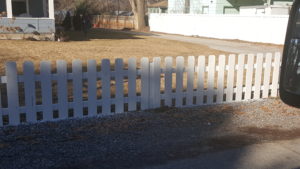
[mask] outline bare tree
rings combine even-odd
[[[145,26],[145,0],[129,0],[130,4],[132,8],[133,13],[134,13],[135,29],[138,30],[142,30]]]

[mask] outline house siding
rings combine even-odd
[[[239,8],[242,6],[250,6],[263,5],[265,4],[265,0],[212,0],[190,0],[190,13],[195,14],[201,13],[216,14],[238,14],[239,12]],[[185,0],[169,0],[169,5],[168,7],[169,13],[184,13],[185,5]],[[292,4],[293,0],[272,0],[270,4]]]
[[[19,34],[28,33],[38,32],[41,33],[54,33],[55,31],[55,24],[53,19],[41,18],[17,18],[13,19],[5,18],[1,18],[0,21],[0,25],[5,25],[5,27],[0,27],[0,34],[3,33],[21,33]],[[18,31],[10,30],[9,32],[6,28],[8,27],[10,28],[14,28],[18,27],[22,29],[22,31]]]
[[[217,0],[217,4],[218,4],[216,9],[216,13],[219,14],[225,14],[223,13],[232,14],[238,14],[239,12],[239,8],[242,6],[249,6],[260,5],[264,5],[264,0]],[[229,9],[231,8],[231,10],[226,10],[226,8]]]

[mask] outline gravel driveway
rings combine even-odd
[[[219,105],[179,109],[173,108],[165,108],[144,112],[135,112],[103,118],[88,118],[80,120],[67,120],[59,122],[30,125],[25,125],[17,127],[7,127],[0,129],[0,168],[9,169],[14,168],[31,169],[52,168],[56,169],[73,168],[99,168],[104,169],[127,168],[143,168],[149,166],[162,164],[172,160],[191,158],[205,153],[240,147],[246,145],[257,143],[296,138],[300,136],[300,110],[287,106],[277,99],[267,99],[267,100]]]

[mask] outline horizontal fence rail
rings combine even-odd
[[[274,97],[278,96],[278,84],[281,59],[280,53],[268,54],[248,54],[211,56],[170,57],[161,58],[157,56],[151,60],[145,57],[140,60],[131,57],[126,64],[122,59],[116,59],[113,65],[109,59],[103,59],[99,64],[94,60],[89,60],[85,66],[81,60],[74,60],[70,68],[65,61],[59,60],[54,67],[47,61],[41,62],[37,74],[33,62],[24,62],[22,73],[18,74],[16,62],[6,62],[6,75],[0,77],[1,106],[0,111],[0,126],[17,125],[24,123],[35,123],[45,121],[52,121],[73,118],[78,118],[96,116],[103,116],[131,111],[151,109],[167,106],[184,107],[188,106],[207,105]]]

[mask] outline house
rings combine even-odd
[[[168,0],[168,12],[171,13],[181,13],[202,14],[239,14],[240,10],[241,7],[254,6],[270,6],[275,5],[277,10],[279,5],[284,7],[289,6],[292,4],[293,0]]]
[[[54,0],[0,0],[0,39],[15,39],[34,38],[40,40],[54,40],[55,28],[54,5]]]
[[[154,3],[147,5],[148,10],[148,14],[153,13],[167,13],[168,7],[168,2],[169,1],[165,0],[160,2]]]

